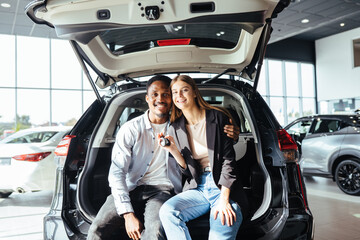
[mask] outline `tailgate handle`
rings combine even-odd
[[[191,3],[190,5],[190,9],[191,13],[199,13],[210,12],[214,12],[215,10],[215,3],[213,2],[205,2],[203,3]]]

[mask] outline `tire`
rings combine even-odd
[[[335,171],[335,179],[338,186],[344,193],[351,195],[360,195],[360,164],[359,160],[355,159],[348,159],[350,160],[345,160],[341,162],[340,162]]]
[[[5,198],[9,197],[12,193],[13,192],[0,192],[0,198]]]

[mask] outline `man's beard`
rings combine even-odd
[[[169,116],[169,111],[165,112],[167,113],[159,113],[155,112],[155,115],[160,118],[164,118]],[[160,102],[156,102],[154,105],[155,109],[157,106],[157,105],[161,105],[160,104],[165,107],[169,106],[165,103]]]
[[[155,113],[155,115],[159,118],[164,118],[169,116],[169,113]]]

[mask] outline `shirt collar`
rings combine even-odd
[[[148,114],[149,114],[149,110],[148,109],[145,113],[144,115],[143,113],[143,117],[145,124],[146,129],[152,129],[151,122],[150,122]],[[168,123],[169,125],[169,121],[167,121]]]

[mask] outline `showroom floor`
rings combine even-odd
[[[344,194],[338,188],[335,183],[329,179],[314,177],[305,179],[308,195],[308,200],[310,208],[315,218],[315,240],[360,240],[360,197],[355,197]],[[8,199],[0,199],[0,240],[39,240],[43,239],[42,232],[42,221],[43,217],[47,212],[51,202],[52,191],[43,191],[43,192],[19,194],[12,194]]]
[[[360,240],[360,196],[357,197],[344,194],[331,179],[316,177],[305,178],[308,195],[308,202],[315,219],[315,240]]]

